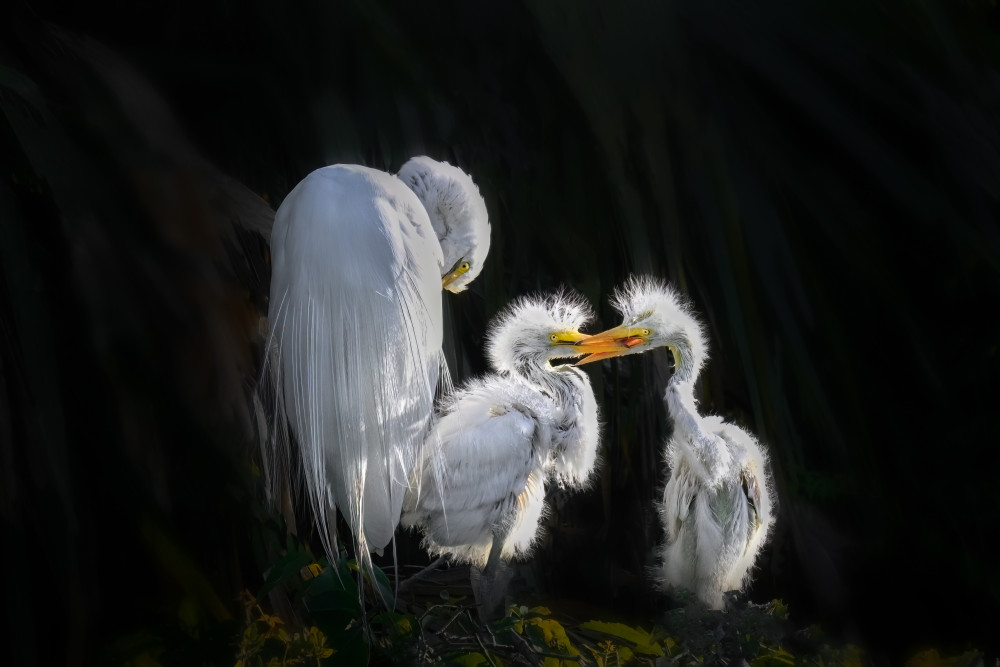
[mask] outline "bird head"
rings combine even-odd
[[[561,290],[553,295],[519,297],[494,318],[490,325],[487,340],[487,351],[493,367],[498,371],[513,371],[523,373],[526,367],[547,367],[556,359],[576,358],[588,353],[577,347],[577,343],[588,337],[578,331],[594,316],[589,304],[579,295],[567,290]]]
[[[461,292],[478,276],[489,251],[491,230],[485,203],[476,185],[466,173],[447,162],[439,162],[425,156],[412,158],[404,164],[397,175],[417,196],[426,210],[443,252],[442,273],[442,287],[453,292]]]
[[[660,347],[668,347],[674,358],[675,369],[697,375],[708,354],[702,326],[689,305],[676,291],[664,282],[648,277],[634,277],[616,290],[611,299],[612,306],[624,317],[621,325],[586,338],[577,344],[578,349],[590,355],[576,363],[579,365],[613,357],[640,353]]]

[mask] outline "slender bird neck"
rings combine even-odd
[[[689,340],[685,338],[670,346],[670,349],[674,359],[674,374],[671,380],[689,385],[693,396],[693,387],[700,369],[700,361],[696,359]]]
[[[695,396],[695,385],[700,370],[698,361],[694,356],[689,339],[683,338],[670,347],[674,360],[674,372],[668,383],[664,398],[668,410],[675,422],[675,427],[679,427],[692,435],[701,434],[701,420]]]
[[[691,380],[683,380],[675,373],[668,382],[665,394],[665,398],[669,412],[675,416],[687,414],[696,419],[700,416],[697,407],[697,400],[694,393],[695,382]]]

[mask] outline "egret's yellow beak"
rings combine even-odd
[[[622,325],[585,338],[576,344],[580,352],[589,355],[575,363],[579,365],[589,363],[626,354],[635,347],[645,344],[647,339],[642,329],[632,328]]]
[[[461,260],[454,265],[451,271],[442,276],[442,288],[446,288],[457,279],[471,269],[468,262]]]
[[[580,342],[589,338],[589,335],[574,331],[567,331],[565,332],[559,332],[550,334],[550,342],[552,345],[565,346],[577,346]],[[585,354],[583,351],[579,354]]]
[[[573,330],[572,331],[554,332],[549,334],[549,345],[558,349],[558,355],[564,362],[583,356],[587,353],[577,347],[578,342],[588,339],[589,335]]]

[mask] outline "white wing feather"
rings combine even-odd
[[[300,182],[279,208],[272,236],[271,336],[269,358],[298,444],[310,503],[329,551],[327,509],[331,501],[345,514],[362,553],[387,545],[394,533],[406,487],[429,423],[439,373],[442,330],[440,269],[442,254],[425,210],[413,192],[390,174],[358,166],[338,165],[317,170]],[[287,443],[275,442],[271,456],[287,460],[291,456]]]
[[[743,430],[717,416],[708,416],[700,419],[703,430],[716,440],[717,446],[726,450],[733,471],[739,471],[720,480],[705,476],[703,460],[693,454],[698,449],[686,441],[686,434],[681,433],[670,440],[666,450],[666,459],[671,472],[659,510],[668,540],[664,547],[661,577],[664,583],[690,589],[713,608],[722,608],[724,592],[742,588],[773,523],[771,483],[764,451],[757,441]],[[749,499],[743,480],[744,475],[756,485],[757,499]]]
[[[549,439],[547,420],[538,414],[542,406],[536,390],[508,378],[491,376],[471,384],[457,394],[436,423],[430,435],[420,471],[419,492],[414,489],[408,497],[401,522],[405,527],[423,527],[425,549],[434,554],[448,553],[457,561],[483,566],[490,552],[494,531],[502,527],[508,532],[500,555],[506,559],[527,553],[535,539],[544,510],[544,481]]]

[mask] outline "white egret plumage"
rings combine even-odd
[[[591,309],[582,299],[565,291],[546,298],[519,298],[493,320],[488,336],[488,352],[494,372],[470,381],[444,401],[428,439],[419,473],[421,483],[410,486],[401,524],[423,530],[425,547],[433,554],[449,554],[452,560],[489,568],[491,563],[530,553],[544,511],[546,478],[553,475],[562,485],[584,486],[596,464],[599,430],[597,405],[587,374],[569,364],[553,365],[552,361],[582,356],[575,343],[587,337],[578,330],[591,318]]]
[[[666,345],[674,357],[674,370],[663,399],[673,423],[673,433],[666,445],[665,456],[670,472],[659,509],[667,540],[662,553],[661,575],[663,584],[688,588],[712,608],[722,608],[724,592],[743,588],[775,517],[771,476],[766,450],[749,432],[716,416],[700,416],[693,388],[708,353],[702,327],[690,306],[667,284],[648,278],[634,278],[616,292],[611,302],[623,316],[623,324],[581,342],[579,347],[597,352],[579,363],[646,351]],[[617,341],[619,349],[609,351],[606,346]]]
[[[268,371],[277,404],[276,436],[269,439],[265,457],[273,484],[286,484],[288,477],[300,476],[325,548],[335,556],[336,537],[327,514],[339,507],[351,528],[360,560],[367,560],[369,550],[386,547],[395,532],[407,484],[429,426],[437,386],[448,377],[441,348],[443,335],[441,289],[460,292],[479,274],[489,248],[490,230],[485,203],[471,177],[450,164],[419,156],[404,164],[397,176],[358,165],[334,165],[311,172],[291,192],[278,209],[271,238],[272,268],[269,313]],[[284,414],[299,448],[295,453],[282,433]]]

